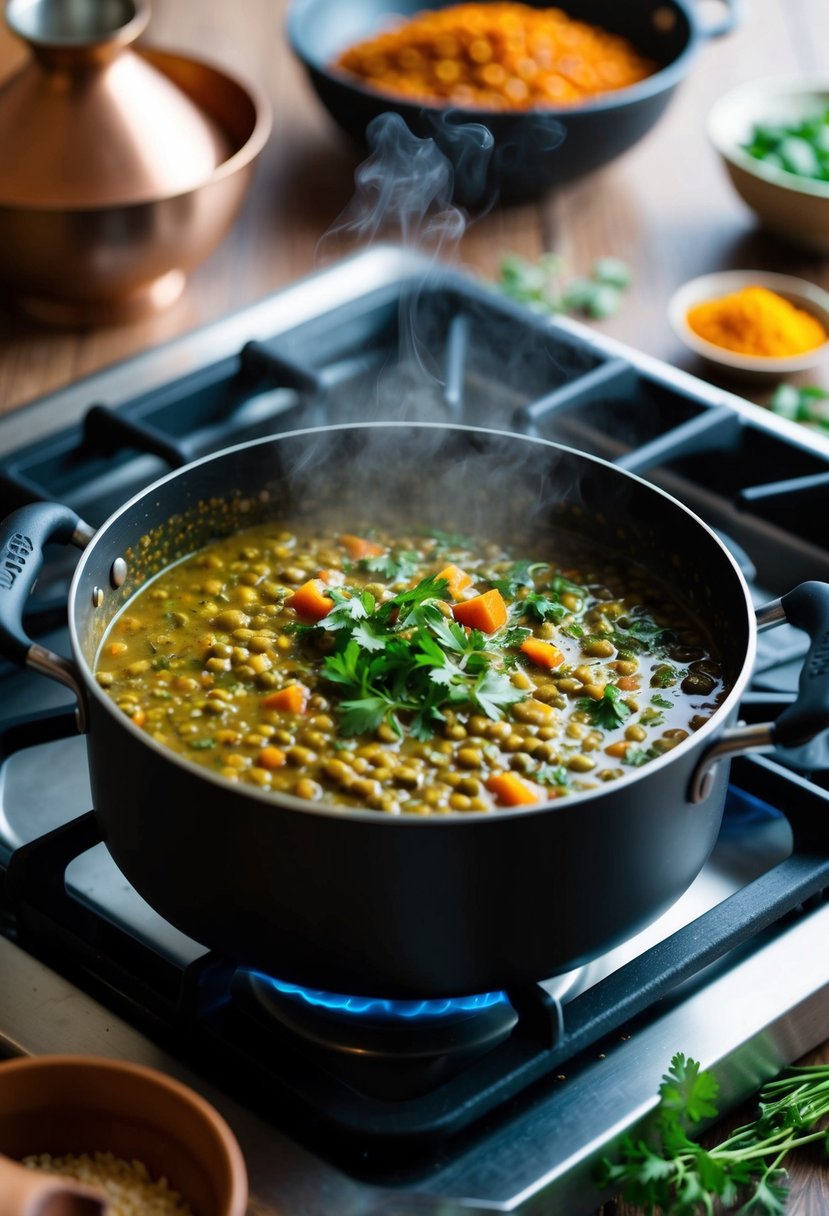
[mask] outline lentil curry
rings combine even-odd
[[[227,779],[330,804],[423,815],[531,804],[598,788],[671,749],[707,720],[727,691],[719,664],[699,623],[650,572],[561,533],[528,556],[524,548],[445,534],[341,533],[269,522],[217,541],[160,573],[134,596],[114,621],[98,652],[95,678],[131,720],[159,742]]]

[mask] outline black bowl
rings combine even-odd
[[[433,138],[455,167],[455,201],[470,206],[536,197],[550,188],[573,180],[611,161],[639,140],[659,119],[679,82],[689,70],[702,39],[734,28],[737,0],[725,0],[726,12],[720,24],[703,27],[697,23],[690,0],[556,0],[556,6],[578,19],[627,37],[641,53],[661,65],[655,74],[636,84],[572,108],[501,112],[415,104],[365,88],[330,65],[345,48],[388,27],[396,15],[411,16],[427,7],[439,10],[455,0],[309,0],[292,0],[287,17],[288,38],[324,105],[344,130],[362,142],[369,123],[382,113],[398,113],[415,136]],[[554,0],[528,0],[537,7],[548,7]],[[463,131],[464,124],[478,124],[470,134]],[[492,133],[489,140],[481,125]]]

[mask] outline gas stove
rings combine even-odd
[[[661,1075],[677,1050],[717,1071],[725,1111],[784,1065],[826,1039],[829,1026],[829,909],[821,898],[829,883],[829,773],[800,774],[763,755],[735,761],[720,840],[701,875],[673,909],[637,937],[579,970],[520,990],[449,1001],[396,1002],[311,992],[236,967],[166,924],[120,876],[101,841],[91,803],[85,748],[65,689],[2,663],[0,823],[0,1053],[87,1052],[146,1062],[185,1079],[222,1109],[243,1145],[257,1211],[307,1216],[464,1212],[590,1213],[600,1204],[596,1165],[653,1108]],[[65,501],[93,526],[169,468],[248,438],[332,422],[399,419],[457,422],[536,434],[613,461],[672,492],[722,535],[744,569],[759,605],[809,578],[829,579],[818,503],[829,487],[829,440],[564,319],[541,319],[472,280],[400,249],[379,246],[343,261],[216,324],[95,375],[0,420],[0,509],[41,497]],[[784,625],[760,639],[757,667],[741,713],[749,723],[769,720],[792,700],[806,636]],[[73,562],[62,553],[46,563],[28,615],[29,629],[46,647],[67,652],[62,613]]]

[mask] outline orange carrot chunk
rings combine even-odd
[[[376,543],[352,534],[342,534],[339,538],[340,542],[345,548],[352,559],[356,560],[367,557],[379,556],[385,552],[385,547]]]
[[[519,775],[509,772],[492,774],[486,781],[486,788],[494,795],[497,802],[503,805],[511,806],[536,803],[540,800],[537,792],[525,781]]]
[[[435,576],[438,579],[445,579],[448,584],[448,590],[453,599],[457,600],[461,598],[463,591],[471,585],[473,580],[469,574],[462,570],[454,564],[450,564]]]
[[[304,684],[294,683],[276,691],[263,698],[261,703],[264,708],[297,714],[301,714],[305,712],[311,692]]]
[[[287,607],[292,608],[303,621],[317,621],[326,616],[333,606],[334,601],[328,596],[324,594],[324,583],[319,579],[312,578],[300,586],[285,602]]]
[[[506,605],[499,591],[494,588],[482,594],[453,606],[452,611],[455,618],[461,624],[488,634],[494,632],[507,622],[507,612]]]
[[[268,746],[261,750],[258,756],[258,762],[259,766],[268,770],[273,770],[284,765],[286,758],[285,753],[275,746]]]
[[[520,649],[533,663],[544,668],[551,669],[561,664],[564,660],[564,654],[560,649],[551,643],[534,637],[529,637],[522,642]]]

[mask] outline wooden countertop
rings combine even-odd
[[[829,12],[825,0],[749,0],[739,30],[705,45],[662,119],[643,141],[611,166],[534,204],[496,210],[471,225],[456,248],[444,248],[443,257],[492,278],[507,251],[534,258],[547,249],[556,251],[572,275],[587,273],[594,258],[614,254],[632,266],[633,282],[618,316],[596,327],[640,349],[698,374],[707,374],[671,333],[664,313],[669,296],[684,280],[720,268],[768,269],[800,275],[829,289],[829,259],[800,251],[758,231],[752,216],[733,192],[704,133],[704,117],[715,99],[734,84],[766,75],[829,72]],[[271,96],[275,126],[240,218],[218,251],[192,275],[182,298],[170,311],[136,324],[101,329],[50,331],[0,311],[0,411],[6,412],[98,369],[213,320],[272,292],[318,266],[318,245],[352,195],[352,173],[360,158],[321,108],[287,46],[282,30],[286,0],[246,0],[243,5],[217,0],[155,0],[146,42],[213,60],[257,82]],[[792,1166],[791,1216],[829,1211],[829,1172],[804,1161]],[[26,54],[5,28],[0,29],[0,76],[21,62]],[[829,366],[798,378],[829,388]],[[718,0],[695,0],[702,17],[720,16]],[[606,1205],[606,1216],[635,1216],[635,1208]],[[829,1043],[811,1059],[829,1061]],[[769,390],[750,398],[763,403]]]

